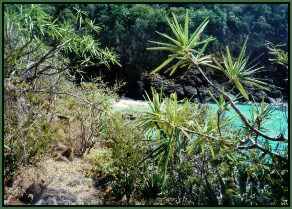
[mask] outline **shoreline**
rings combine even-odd
[[[147,104],[148,101],[146,100],[138,100],[127,97],[123,97],[123,96],[119,98],[118,99],[118,100],[114,102],[114,104],[122,102],[125,102],[129,104],[134,104],[136,103],[138,105]],[[266,103],[269,104],[270,104],[274,106],[283,106],[287,108],[288,108],[288,101],[283,102],[279,102],[275,101],[277,102]],[[258,102],[245,102],[241,103],[236,103],[236,105],[253,105],[261,104]],[[197,102],[197,103],[202,105],[207,104],[216,104],[215,102],[211,101],[209,102],[203,103]]]

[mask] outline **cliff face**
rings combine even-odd
[[[93,76],[102,76],[104,80],[111,85],[115,80],[124,81],[128,84],[121,89],[120,94],[135,99],[143,99],[143,92],[149,90],[151,85],[159,88],[163,85],[166,93],[175,91],[181,97],[195,98],[202,101],[207,97],[207,89],[208,87],[199,75],[190,73],[182,77],[181,75],[170,78],[163,76],[155,78],[151,78],[146,74],[159,65],[168,54],[163,52],[149,51],[145,49],[154,45],[148,41],[164,41],[157,35],[156,31],[163,33],[169,34],[170,30],[165,17],[174,12],[181,20],[185,14],[185,9],[188,9],[191,22],[189,29],[190,33],[195,31],[199,24],[208,16],[209,22],[204,32],[204,36],[217,38],[206,48],[206,53],[211,54],[220,55],[224,51],[226,46],[229,46],[233,54],[238,54],[240,47],[248,36],[247,49],[247,54],[250,55],[251,65],[256,63],[265,67],[264,71],[257,75],[257,77],[264,80],[270,84],[280,88],[273,88],[271,92],[267,93],[259,91],[251,92],[258,99],[265,95],[271,98],[279,98],[283,97],[287,102],[288,98],[288,71],[281,66],[277,66],[269,61],[271,57],[267,50],[267,41],[277,45],[282,45],[283,50],[288,51],[288,6],[284,4],[240,4],[231,6],[226,4],[135,4],[96,4],[98,5],[83,6],[84,10],[89,12],[91,19],[96,21],[103,29],[99,36],[101,43],[111,47],[119,55],[119,59],[122,67],[112,66],[110,71],[100,66],[96,66],[86,67],[85,74],[85,80],[89,80]],[[220,75],[214,75],[216,79],[220,83]],[[60,6],[56,6],[59,12],[63,10]],[[81,77],[76,79],[79,83]]]
[[[77,75],[76,78],[76,83],[83,81],[90,81],[92,78],[99,77],[109,85],[107,86],[112,86],[116,82],[125,82],[125,84],[119,91],[120,96],[125,96],[134,99],[143,99],[145,91],[150,92],[152,86],[157,89],[162,89],[166,96],[175,91],[180,99],[187,98],[194,101],[203,102],[207,102],[211,99],[208,92],[209,86],[202,76],[202,75],[195,71],[190,70],[186,71],[182,70],[174,76],[170,77],[165,74],[158,75],[152,75],[148,72],[144,72],[138,66],[130,65],[125,65],[121,68],[119,67],[115,67],[109,70],[99,66],[93,66],[85,68],[83,76]],[[288,101],[289,88],[288,71],[284,66],[273,64],[266,62],[268,63],[263,63],[265,67],[263,71],[255,76],[268,83],[271,89],[269,93],[258,89],[250,89],[249,91],[254,97],[255,101],[261,101],[262,97],[265,97],[267,102],[274,102],[278,100]],[[231,87],[230,84],[226,83],[226,79],[222,73],[210,69],[206,69],[208,75],[215,83]]]
[[[168,79],[162,76],[155,76],[155,77],[147,75],[143,77],[144,90],[149,91],[151,86],[158,89],[162,88],[165,93],[169,94],[173,92],[176,92],[179,98],[186,98],[190,99],[194,101],[203,102],[207,102],[211,100],[210,96],[208,92],[209,87],[207,83],[201,75],[194,72],[188,71],[185,75],[180,77],[176,79]],[[265,100],[272,103],[278,100],[288,101],[288,95],[289,91],[288,84],[288,76],[284,76],[279,73],[277,76],[270,76],[270,78],[265,79],[269,86],[273,85],[276,87],[271,87],[271,92],[266,92],[262,90],[250,89],[249,93],[250,92],[253,96],[256,102],[260,102],[264,96]],[[220,78],[215,81],[215,83],[223,83],[217,81],[223,78],[218,76]],[[211,75],[212,78],[217,76]],[[235,94],[238,92],[234,92]]]

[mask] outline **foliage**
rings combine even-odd
[[[71,122],[71,134],[73,135],[71,141],[74,146],[76,155],[81,156],[86,153],[88,149],[92,148],[100,136],[99,130],[101,129],[102,124],[101,124],[103,113],[108,110],[113,100],[115,95],[106,93],[108,90],[103,85],[89,84],[82,84],[80,89],[75,87],[62,91],[67,92],[72,92],[71,95],[75,95],[75,98],[69,95],[62,98],[58,100],[56,104],[57,106],[56,112],[70,118]]]
[[[60,142],[72,148],[76,156],[81,156],[95,143],[99,136],[98,126],[100,128],[101,114],[109,108],[114,98],[114,93],[108,94],[109,90],[100,84],[83,84],[82,87],[77,87],[65,80],[65,78],[58,79],[46,76],[42,76],[35,81],[34,85],[29,85],[25,83],[18,84],[12,80],[5,80],[6,87],[5,98],[5,117],[6,121],[5,126],[5,160],[8,160],[5,164],[5,172],[8,178],[12,178],[14,173],[20,165],[24,166],[35,162],[45,155],[50,155],[50,145]],[[52,84],[58,85],[52,89]]]
[[[104,176],[114,173],[113,165],[112,154],[111,149],[107,148],[102,148],[104,149],[91,149],[90,151],[85,157],[93,167],[91,171],[92,175],[96,175],[101,176],[106,175]]]
[[[246,51],[247,38],[243,45],[237,58],[233,58],[230,52],[230,51],[229,47],[226,47],[226,55],[222,55],[223,59],[223,65],[216,61],[217,66],[220,71],[221,71],[228,77],[229,81],[233,82],[236,87],[244,98],[248,100],[249,98],[248,94],[245,89],[244,87],[245,85],[249,85],[260,88],[265,90],[269,90],[266,83],[255,78],[253,78],[253,74],[257,72],[263,68],[264,67],[258,67],[254,66],[248,67],[248,59],[245,55]]]
[[[278,64],[285,66],[287,69],[288,67],[288,53],[282,49],[278,47],[280,47],[280,46],[272,44],[273,43],[267,42],[267,47],[269,51],[269,54],[273,56],[273,58],[269,59],[271,61]]]
[[[170,32],[167,27],[166,15],[173,13],[178,16],[178,21],[184,16],[186,7],[189,12],[189,18],[191,21],[189,29],[193,31],[204,19],[208,17],[209,21],[206,31],[206,35],[218,38],[214,45],[209,47],[210,52],[215,52],[225,48],[227,44],[236,51],[236,47],[240,44],[249,33],[250,35],[250,41],[248,48],[256,54],[261,48],[265,48],[265,39],[274,43],[287,42],[288,38],[287,29],[288,8],[283,4],[275,5],[263,4],[254,5],[246,4],[237,5],[215,4],[126,4],[100,4],[96,5],[78,5],[83,10],[88,12],[91,18],[97,20],[104,29],[101,37],[102,41],[109,44],[115,48],[121,56],[121,63],[125,64],[127,63],[133,66],[141,66],[147,70],[151,70],[155,66],[157,66],[164,55],[157,53],[146,53],[145,48],[148,40],[153,40],[157,38],[155,31],[162,31],[162,33],[166,33]]]
[[[288,151],[279,149],[288,141],[284,136],[276,138],[265,135],[264,123],[271,118],[272,107],[263,101],[252,110],[250,119],[241,113],[235,102],[238,98],[231,95],[235,86],[246,100],[252,95],[251,87],[267,88],[266,84],[253,76],[261,69],[255,66],[248,67],[247,46],[255,43],[252,37],[247,44],[247,38],[241,48],[235,47],[245,38],[245,34],[252,32],[254,36],[266,37],[269,30],[275,37],[279,34],[270,28],[286,17],[285,7],[259,6],[243,6],[182,4],[178,7],[170,4],[166,5],[123,4],[73,5],[8,5],[5,9],[5,98],[4,175],[11,182],[19,166],[26,166],[40,160],[50,152],[50,146],[59,141],[70,147],[79,158],[83,156],[92,165],[91,176],[110,176],[110,184],[115,200],[130,205],[141,201],[147,205],[158,204],[206,206],[248,206],[279,205],[288,200],[289,167],[287,161]],[[121,54],[121,64],[134,64],[147,70],[157,64],[161,57],[168,56],[163,63],[153,71],[158,72],[167,67],[167,71],[172,75],[179,70],[197,70],[209,85],[209,92],[218,107],[218,112],[211,111],[205,104],[193,103],[186,99],[179,100],[175,92],[167,97],[152,88],[152,95],[145,94],[149,105],[147,111],[130,116],[125,112],[112,111],[112,104],[117,98],[116,92],[120,85],[109,88],[101,80],[91,78],[91,82],[80,82],[78,86],[71,82],[76,74],[91,66],[96,67],[119,65],[118,57],[114,52],[100,43],[97,37],[105,43],[112,46]],[[228,78],[227,84],[213,83],[208,74],[211,67],[220,71]],[[150,48],[157,52],[146,56],[145,46],[146,40],[154,40],[156,30],[167,42],[150,42],[159,46]],[[240,130],[234,129],[231,119],[224,114],[231,109],[235,110],[244,124]],[[269,44],[270,54],[276,57],[271,61],[285,64],[286,53]],[[250,17],[247,8],[257,10],[260,15],[263,9],[269,16]],[[219,53],[211,54],[226,46],[226,54],[222,55],[222,64],[218,61]],[[269,29],[260,36],[260,31],[254,32],[251,27]],[[285,21],[279,25],[279,31],[285,31]],[[280,17],[271,15],[276,11],[281,11]],[[102,144],[104,148],[96,148],[98,144]],[[172,19],[163,17],[172,15]],[[251,49],[260,48],[260,44]],[[271,147],[271,142],[278,144]],[[184,7],[188,7],[186,14]],[[215,33],[216,39],[212,38]]]
[[[5,52],[4,56],[5,76],[5,117],[7,122],[5,126],[5,157],[10,162],[5,163],[5,170],[8,178],[12,178],[15,170],[21,165],[26,165],[32,163],[44,154],[48,154],[49,145],[59,140],[74,148],[75,152],[81,155],[91,146],[97,134],[93,132],[92,126],[98,126],[99,112],[102,108],[109,107],[109,100],[105,88],[100,85],[95,84],[76,87],[69,83],[70,77],[67,70],[77,63],[69,62],[68,54],[72,53],[79,58],[79,64],[85,65],[93,61],[106,65],[117,64],[117,58],[109,48],[102,48],[96,38],[99,27],[89,20],[87,14],[77,9],[71,12],[72,18],[65,21],[55,18],[49,14],[50,7],[34,4],[29,5],[9,5],[5,7],[4,24]],[[68,124],[59,123],[57,128],[54,120],[60,116],[69,120]],[[72,121],[75,121],[74,133],[70,136]],[[73,137],[80,138],[74,142]]]
[[[164,153],[165,167],[169,166],[170,174],[172,175],[169,179],[180,180],[181,183],[198,205],[203,205],[207,202],[211,205],[231,205],[244,204],[259,205],[268,203],[273,204],[274,199],[270,195],[273,190],[271,178],[265,178],[272,167],[263,156],[269,153],[270,157],[276,156],[280,159],[284,159],[272,150],[270,146],[266,146],[264,142],[259,143],[258,139],[259,135],[268,140],[275,141],[279,140],[265,135],[260,132],[262,124],[269,118],[271,110],[263,101],[257,109],[253,111],[253,120],[249,122],[236,106],[232,97],[220,86],[216,86],[206,75],[200,66],[202,63],[197,62],[195,56],[192,56],[193,51],[189,52],[181,52],[179,48],[167,49],[170,53],[184,55],[190,54],[186,60],[190,66],[189,69],[197,70],[201,73],[213,92],[221,95],[218,100],[210,93],[219,107],[217,114],[208,113],[208,115],[201,115],[204,111],[196,110],[201,113],[200,117],[192,115],[189,111],[187,115],[176,112],[186,106],[189,102],[184,102],[179,105],[177,103],[176,96],[172,95],[169,99],[162,100],[156,92],[153,93],[153,99],[148,98],[150,106],[150,113],[146,113],[142,123],[146,128],[151,129],[155,128],[158,133],[165,133],[157,136],[168,140],[165,146],[161,146],[157,148],[158,152]],[[249,98],[244,86],[249,85],[266,89],[266,84],[252,77],[253,73],[261,69],[254,66],[248,67],[248,60],[245,56],[247,39],[241,49],[237,58],[232,58],[229,48],[226,48],[227,55],[223,55],[223,65],[219,64],[215,59],[216,66],[209,64],[213,68],[221,70],[248,101]],[[187,187],[188,178],[183,177],[184,174],[179,172],[175,167],[180,167],[182,161],[171,161],[177,148],[176,146],[181,139],[180,132],[189,139],[183,148],[182,156],[179,157],[191,162],[191,164],[195,169],[187,172],[192,172],[202,188],[202,192],[192,193],[192,187]],[[221,127],[230,129],[230,121],[224,117],[220,121],[221,112],[226,111],[228,103],[234,109],[244,123],[247,132],[243,133],[238,133],[230,131],[221,131]],[[237,178],[241,178],[241,170],[247,168],[244,172],[248,172],[249,179],[241,185],[237,185]],[[182,33],[182,27],[177,22],[177,18],[173,16],[174,23],[168,22],[171,27],[177,27],[176,30]],[[184,190],[180,188],[179,191],[173,190],[170,194],[179,194]],[[180,36],[176,36],[172,41],[184,41]],[[188,201],[179,196],[178,203]],[[179,63],[177,67],[183,67],[186,63]],[[164,50],[166,47],[157,47],[156,50]],[[181,119],[177,125],[176,121],[177,117]],[[173,181],[170,182],[169,188],[172,188]],[[247,187],[249,184],[249,191],[242,189]],[[166,174],[166,168],[160,172]],[[207,57],[211,60],[209,55],[200,54]],[[163,113],[167,115],[176,117],[165,117]],[[188,19],[187,14],[185,20],[185,24]],[[184,31],[185,38],[188,34]],[[165,67],[165,62],[160,66]],[[172,100],[173,102],[167,103],[168,100]],[[163,112],[164,104],[166,112]],[[245,203],[246,198],[250,201]],[[168,107],[171,111],[167,112]],[[174,120],[166,120],[170,118]],[[204,118],[199,120],[196,118]]]
[[[152,168],[156,168],[158,172],[151,168],[152,176],[147,180],[142,193],[146,191],[153,191],[153,196],[145,196],[146,198],[155,199],[158,195],[168,197],[165,203],[179,205],[247,205],[251,206],[269,204],[276,204],[276,200],[271,194],[275,190],[273,181],[284,185],[284,178],[279,176],[285,175],[286,169],[276,171],[278,176],[270,175],[270,171],[277,168],[272,163],[268,162],[266,156],[267,152],[247,148],[245,149],[240,148],[244,138],[250,134],[249,132],[243,134],[237,131],[232,131],[231,121],[223,114],[219,123],[221,132],[218,130],[217,117],[217,113],[208,111],[205,107],[193,107],[194,112],[189,112],[185,115],[183,111],[189,102],[183,101],[178,104],[172,97],[163,99],[158,93],[154,91],[152,100],[149,96],[149,111],[144,114],[141,119],[149,141],[150,154],[146,155],[145,163]],[[263,123],[269,118],[269,114],[271,110],[263,101],[254,111],[253,124],[260,128]],[[172,136],[170,132],[171,128],[181,131],[182,133]],[[284,201],[286,193],[284,187],[281,193],[281,197]],[[177,143],[166,143],[163,147],[163,141],[170,142],[169,138]],[[165,169],[161,168],[161,160],[166,158],[162,165],[168,167]],[[270,156],[276,162],[282,158]],[[166,112],[170,107],[171,104],[172,111]],[[184,146],[178,146],[184,140]],[[281,178],[281,183],[275,179]],[[175,117],[169,117],[176,115],[180,120]],[[227,111],[224,107],[221,111]],[[253,137],[258,138],[257,134]],[[172,152],[167,151],[172,149]]]
[[[173,15],[173,22],[168,21],[169,26],[171,27],[172,31],[175,35],[175,38],[172,38],[165,34],[160,34],[179,46],[174,47],[172,44],[157,42],[152,42],[156,44],[163,45],[162,47],[147,48],[154,50],[165,50],[170,52],[169,58],[160,65],[160,66],[153,70],[153,74],[157,72],[163,68],[173,60],[177,58],[180,60],[174,65],[165,71],[171,70],[170,74],[173,74],[177,68],[182,68],[187,66],[188,69],[201,65],[207,65],[212,67],[221,71],[228,77],[229,81],[233,82],[236,87],[240,92],[245,99],[249,99],[248,95],[242,83],[251,85],[267,90],[266,83],[252,77],[254,73],[262,69],[262,67],[257,68],[254,66],[248,68],[248,58],[245,57],[247,38],[243,45],[237,58],[232,58],[229,48],[230,47],[226,47],[226,55],[222,55],[223,59],[223,65],[222,65],[214,59],[217,66],[212,65],[211,56],[204,54],[206,48],[208,44],[212,39],[207,39],[200,42],[198,38],[203,35],[201,35],[207,25],[208,21],[206,20],[201,23],[198,27],[191,35],[189,41],[188,39],[189,27],[188,29],[189,22],[188,14],[185,15],[184,30],[182,32],[182,25],[179,24],[175,15]],[[201,44],[205,44],[198,50],[193,50],[193,47]]]
[[[76,8],[87,12],[91,20],[97,22],[102,27],[102,31],[99,35],[101,42],[114,48],[120,56],[120,60],[122,68],[116,67],[117,70],[115,75],[110,77],[118,77],[126,80],[128,84],[126,87],[128,96],[139,97],[143,92],[138,85],[137,80],[142,80],[144,74],[151,71],[161,64],[161,60],[167,57],[165,51],[156,51],[152,53],[147,52],[146,48],[152,47],[148,40],[156,40],[160,37],[155,31],[167,34],[172,34],[171,28],[167,26],[167,20],[164,16],[170,16],[172,13],[176,15],[178,22],[184,19],[185,12],[185,8],[188,8],[189,20],[189,30],[194,31],[207,17],[209,22],[203,33],[204,37],[217,37],[206,49],[207,54],[213,53],[218,57],[228,44],[232,55],[237,55],[240,50],[239,46],[241,46],[247,36],[249,36],[246,53],[261,66],[265,66],[265,71],[261,71],[257,72],[257,77],[268,79],[275,76],[281,80],[287,77],[286,73],[280,74],[274,70],[274,66],[269,64],[267,56],[268,51],[266,47],[266,40],[275,43],[286,43],[288,40],[288,7],[284,4],[240,4],[236,5],[220,4],[118,4],[62,5],[56,4],[52,10],[52,16],[62,19],[69,18],[68,14]],[[288,83],[274,81],[276,85],[283,88],[281,91],[285,96]],[[287,45],[283,49],[287,51]],[[150,90],[147,86],[146,91]],[[108,75],[107,71],[104,76]]]
[[[118,64],[117,57],[114,52],[106,48],[101,48],[99,43],[91,33],[93,30],[95,33],[100,29],[93,22],[89,20],[87,14],[77,9],[75,11],[76,15],[71,14],[71,18],[63,22],[48,14],[45,8],[40,5],[32,4],[33,5],[7,6],[5,12],[5,39],[7,43],[5,46],[5,60],[6,78],[12,74],[17,74],[25,77],[25,80],[32,79],[41,74],[49,72],[53,69],[58,72],[69,67],[75,68],[92,63],[94,61],[105,65],[109,68],[113,64]],[[70,66],[75,62],[68,63],[67,60],[70,54],[78,58],[74,66]],[[78,26],[76,27],[77,22]]]
[[[141,126],[144,127],[146,133],[153,134],[155,133],[156,136],[154,141],[156,145],[152,154],[153,156],[158,156],[159,160],[160,170],[164,175],[163,179],[166,180],[168,165],[172,164],[172,160],[176,161],[180,159],[180,152],[184,147],[186,142],[190,137],[185,130],[189,127],[192,119],[196,115],[194,114],[195,108],[188,101],[184,101],[183,104],[179,105],[176,94],[172,94],[169,98],[162,100],[161,96],[153,89],[153,99],[151,100],[147,94],[150,111],[144,114],[141,119]]]
[[[210,37],[203,40],[200,40],[202,36],[202,33],[206,27],[209,21],[205,19],[192,34],[189,34],[189,16],[186,12],[184,23],[184,25],[180,25],[177,20],[176,15],[172,14],[173,19],[171,20],[167,19],[169,27],[170,27],[174,37],[171,37],[166,34],[157,32],[160,35],[167,39],[171,43],[166,43],[151,41],[149,42],[159,45],[159,47],[148,48],[148,50],[154,50],[167,51],[171,53],[168,57],[163,63],[153,70],[153,74],[158,72],[167,65],[173,61],[178,61],[170,67],[168,68],[171,76],[175,72],[178,67],[185,67],[189,69],[191,67],[191,63],[189,61],[191,55],[195,59],[198,64],[209,64],[209,56],[202,56],[208,45],[214,39]]]
[[[111,174],[115,176],[115,180],[113,183],[113,192],[115,196],[121,198],[125,195],[128,202],[136,189],[137,185],[137,178],[143,175],[143,170],[140,164],[145,154],[145,146],[142,140],[143,138],[143,134],[140,129],[136,126],[135,122],[125,120],[120,113],[113,113],[109,112],[109,115],[105,116],[103,126],[103,135],[108,145],[112,150],[112,155],[113,165],[115,172]]]
[[[11,179],[20,165],[25,165],[30,164],[41,158],[47,151],[49,144],[51,144],[55,136],[55,132],[51,129],[45,109],[48,104],[46,98],[35,98],[32,93],[17,91],[15,89],[8,91],[6,88],[5,97],[5,125],[4,129],[5,131],[4,146],[5,144],[4,153],[5,158],[4,163],[4,171],[6,178]],[[21,85],[22,89],[25,85]],[[12,86],[12,84],[5,83]]]
[[[148,203],[151,204],[153,200],[155,200],[159,195],[162,191],[164,180],[163,176],[157,172],[153,171],[151,171],[150,174],[145,173],[145,178],[144,183],[141,189],[141,193],[143,194],[143,198],[145,198]]]

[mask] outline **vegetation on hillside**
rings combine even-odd
[[[284,80],[288,75],[281,65],[271,65],[270,59],[271,57],[266,46],[266,41],[276,44],[283,44],[288,43],[288,7],[284,4],[167,4],[89,4],[67,5],[57,4],[49,11],[51,15],[57,18],[64,19],[68,18],[71,11],[77,8],[87,12],[91,20],[99,24],[102,29],[99,37],[102,43],[106,46],[110,46],[119,54],[121,66],[112,66],[112,71],[108,72],[104,70],[106,68],[98,65],[82,66],[87,72],[85,77],[89,80],[91,76],[98,75],[102,75],[110,84],[115,77],[128,83],[118,92],[129,97],[143,99],[142,95],[145,90],[150,92],[151,87],[155,82],[149,84],[144,78],[154,67],[159,65],[165,54],[164,52],[156,52],[150,53],[145,49],[153,45],[148,40],[158,40],[159,35],[155,32],[168,33],[172,31],[167,25],[167,20],[164,16],[171,16],[171,13],[175,13],[179,21],[184,19],[185,9],[188,9],[190,22],[189,27],[190,31],[194,31],[204,19],[208,18],[209,22],[203,34],[205,38],[212,37],[217,38],[205,49],[208,54],[218,54],[219,58],[227,45],[228,45],[232,54],[237,53],[248,35],[250,40],[247,43],[247,53],[253,59],[249,60],[265,67],[265,71],[258,72],[258,76],[281,88],[268,96],[273,96],[273,98],[283,97],[288,99],[288,82]],[[184,98],[187,94],[189,98],[193,97],[185,89],[183,94],[181,90],[173,89],[170,84],[166,89],[176,90],[179,98]],[[201,88],[202,84],[198,84],[199,86],[201,97],[209,97]],[[176,77],[175,84],[179,84],[183,87],[185,83]],[[161,74],[165,78],[173,79],[175,75]],[[281,48],[288,51],[287,44]],[[164,90],[169,96],[171,91]],[[262,94],[261,90],[253,94]],[[190,77],[187,83],[192,83]],[[77,82],[81,79],[77,75]],[[262,100],[259,95],[258,101]],[[274,77],[278,79],[269,79]]]
[[[283,66],[286,74],[288,67],[288,54],[276,37],[279,31],[285,31],[284,23],[279,24],[277,31],[273,26],[285,17],[285,6],[258,5],[254,7],[246,5],[201,5],[191,4],[178,6],[172,5],[146,5],[140,4],[122,5],[53,5],[19,4],[5,6],[4,49],[5,121],[4,132],[4,175],[5,199],[18,198],[28,204],[40,203],[36,197],[26,197],[30,187],[17,193],[12,191],[19,184],[23,168],[30,167],[47,158],[69,162],[78,158],[91,165],[83,172],[95,181],[95,189],[105,188],[101,204],[120,205],[238,206],[279,206],[288,204],[289,192],[288,137],[281,133],[276,137],[266,133],[265,124],[271,117],[273,106],[264,102],[254,103],[254,91],[272,91],[277,87],[261,79],[260,73],[267,65],[255,65],[248,57],[249,46],[267,48],[271,66]],[[103,70],[103,74],[109,74],[121,66],[129,63],[145,68],[149,63],[148,70],[155,74],[165,72],[175,78],[182,73],[194,72],[201,76],[208,87],[208,93],[219,108],[213,112],[206,104],[194,102],[187,98],[180,100],[175,91],[166,96],[161,89],[151,88],[151,92],[145,92],[144,97],[148,104],[147,111],[136,113],[114,111],[112,106],[118,97],[117,93],[124,84],[117,79],[110,89],[97,74],[92,75],[86,70],[93,66]],[[238,99],[253,103],[252,118],[248,118],[237,106]],[[232,108],[243,125],[239,128],[234,127],[231,119],[226,114]],[[275,35],[274,43],[266,42],[267,28]],[[239,18],[249,8],[250,19],[243,20]],[[41,193],[50,183],[41,180]],[[282,11],[278,16],[269,17],[273,10]],[[223,53],[213,53],[220,49]]]

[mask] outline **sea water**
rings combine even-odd
[[[265,121],[262,125],[263,130],[262,132],[266,135],[275,138],[282,134],[285,138],[288,138],[288,105],[284,104],[275,105],[271,104],[272,110],[269,119]],[[262,137],[258,137],[259,143],[265,145],[269,144],[272,151],[282,155],[284,155],[288,147],[287,142],[282,142],[268,141]],[[236,129],[241,129],[244,125],[243,123],[235,111],[231,107],[226,113],[227,117],[231,118],[232,122],[232,126]],[[248,119],[252,119],[252,115],[253,109],[257,108],[256,104],[238,104],[236,105],[239,109]],[[213,111],[217,111],[218,107],[216,104],[208,104],[209,108]]]
[[[264,129],[262,132],[266,135],[276,138],[278,136],[282,134],[285,138],[288,138],[288,104],[278,104],[272,105],[272,111],[269,119],[262,124]],[[139,101],[128,99],[121,99],[118,103],[114,104],[114,110],[122,112],[144,112],[148,110],[148,105],[146,101]],[[288,147],[287,142],[282,142],[266,141],[263,137],[258,137],[259,141],[262,145],[267,145],[268,143],[273,151],[283,155]],[[232,126],[236,129],[241,129],[244,125],[239,117],[235,111],[230,107],[229,110],[224,114],[228,117],[232,119]],[[248,119],[252,119],[252,111],[256,106],[256,104],[235,104],[239,109]],[[210,110],[215,112],[218,110],[218,106],[213,103],[207,103]]]

